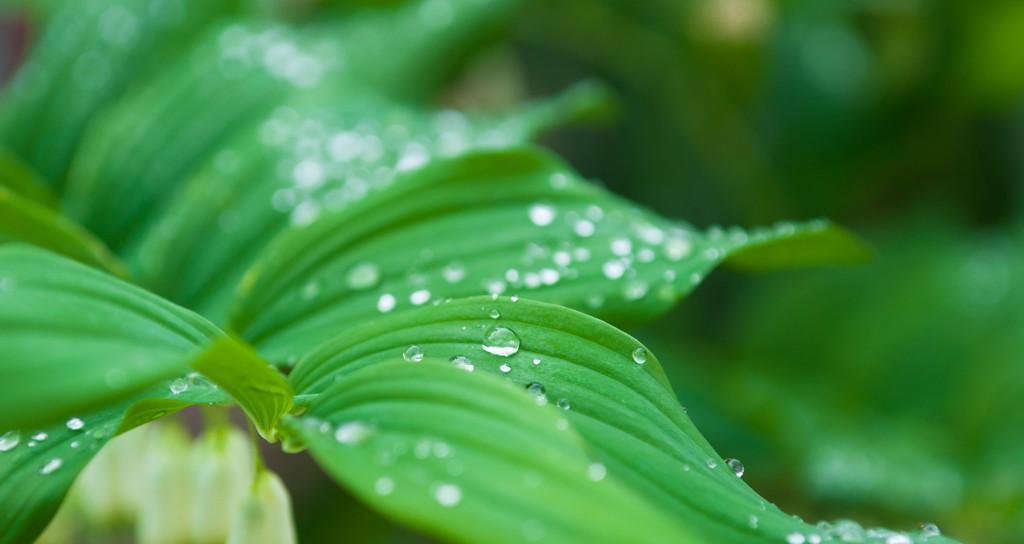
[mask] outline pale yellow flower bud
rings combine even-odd
[[[294,544],[296,540],[289,495],[280,478],[267,471],[261,471],[250,494],[234,519],[227,544]]]
[[[223,544],[227,538],[233,517],[241,508],[252,487],[254,470],[252,448],[248,436],[238,428],[224,426],[207,431],[193,447],[193,497],[191,514],[192,530],[192,540],[194,544]]]
[[[141,544],[176,544],[189,542],[190,538],[191,486],[192,482],[189,449],[189,438],[178,424],[162,424],[153,431],[142,479],[137,483],[143,491],[140,499],[138,521],[136,528],[137,541]]]

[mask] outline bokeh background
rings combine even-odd
[[[615,97],[615,113],[599,125],[560,130],[544,139],[584,174],[659,212],[706,228],[715,224],[753,226],[785,219],[828,217],[856,231],[873,245],[877,258],[863,266],[748,276],[718,271],[670,316],[631,330],[658,354],[692,419],[722,455],[742,459],[750,485],[780,506],[809,520],[846,518],[903,529],[929,521],[966,542],[1019,543],[1024,530],[1024,43],[1024,2],[950,0],[525,0],[520,10],[473,49],[433,101],[446,106],[497,108],[558,92],[583,79],[606,83]],[[423,542],[356,503],[302,457],[269,461],[290,482],[302,541]],[[0,24],[0,78],[6,79],[32,44],[34,10],[6,5]],[[290,17],[302,17],[329,8],[310,0],[286,5]],[[54,1],[29,3],[43,12]]]

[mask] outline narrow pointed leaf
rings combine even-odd
[[[582,442],[553,407],[539,405],[523,391],[491,376],[467,373],[433,358],[414,363],[394,358],[348,372],[310,405],[307,413],[291,422],[289,430],[305,441],[314,457],[339,481],[376,509],[402,522],[452,542],[519,542],[543,539],[555,542],[690,542],[694,540],[665,515],[604,473],[604,467],[591,461]]]
[[[127,272],[122,264],[108,251],[104,245],[78,226],[65,218],[56,211],[21,196],[0,185],[0,244],[11,242],[25,242],[59,253],[83,263],[103,269],[118,276],[126,276]]]
[[[32,168],[26,164],[12,152],[4,147],[0,147],[0,188],[6,188],[19,196],[48,207],[53,207],[56,202],[56,197],[46,184]]]
[[[623,481],[690,530],[711,542],[784,542],[801,537],[810,541],[841,535],[796,520],[758,496],[708,444],[679,405],[655,357],[634,339],[607,324],[566,308],[524,300],[482,297],[454,301],[375,319],[332,340],[298,363],[290,378],[297,392],[315,398],[310,404],[327,403],[336,392],[334,384],[405,355],[444,360],[458,369],[495,375],[536,396],[539,401],[560,407],[574,428],[595,452],[610,476]]]
[[[788,224],[747,233],[738,229],[699,231],[685,224],[666,221],[576,177],[564,164],[541,151],[525,148],[501,152],[484,152],[433,163],[399,177],[387,188],[335,213],[327,213],[315,223],[283,233],[267,250],[245,279],[231,324],[234,330],[260,347],[276,364],[332,336],[337,323],[405,309],[446,298],[487,294],[516,294],[581,309],[618,322],[640,321],[659,315],[694,288],[720,262],[748,246],[769,253],[776,243],[798,235],[807,248],[830,241],[827,222],[798,226]],[[821,257],[843,257],[844,248],[836,253],[821,252]]]

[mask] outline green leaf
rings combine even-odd
[[[12,152],[4,147],[0,147],[0,188],[5,188],[22,197],[48,207],[53,207],[56,202],[56,197],[45,183],[31,167],[26,164]]]
[[[99,406],[134,393],[157,382],[186,373],[189,361],[210,340],[222,334],[203,318],[104,273],[30,246],[8,245],[0,247],[0,350],[3,354],[4,394],[0,396],[0,428],[47,423],[78,410]]]
[[[192,404],[211,404],[227,402],[227,397],[213,385],[198,377],[193,376],[184,380],[171,391],[170,382],[160,384],[116,405],[94,411],[80,412],[64,421],[45,426],[28,426],[0,431],[0,544],[31,542],[41,533],[55,513],[77,475],[111,438],[145,422]],[[141,420],[135,407],[160,401],[175,404],[158,412],[149,411]]]
[[[128,275],[126,269],[102,244],[88,233],[52,209],[20,196],[4,187],[0,186],[0,244],[8,242],[26,242],[59,253],[83,263],[98,267],[121,277]]]
[[[633,338],[599,320],[565,308],[527,300],[482,297],[452,301],[370,320],[323,345],[298,363],[290,377],[296,392],[309,398],[312,413],[341,393],[336,384],[402,357],[413,362],[419,357],[451,361],[452,367],[499,376],[542,401],[556,405],[605,466],[612,477],[627,484],[693,532],[712,542],[783,542],[791,535],[840,538],[839,528],[825,529],[805,524],[768,503],[744,483],[704,439],[678,403],[656,358]],[[369,408],[364,414],[348,416],[352,419],[372,417]],[[841,531],[854,530],[849,524]]]
[[[289,422],[288,429],[307,443],[314,457],[336,478],[369,504],[397,520],[443,539],[459,542],[518,542],[542,539],[558,542],[690,542],[694,539],[662,513],[607,475],[603,466],[592,462],[579,438],[553,407],[540,406],[521,390],[490,376],[466,373],[434,358],[413,364],[394,357],[345,373],[310,405],[306,414]]]
[[[329,109],[314,103],[282,110],[220,152],[232,160],[210,163],[166,206],[138,251],[130,251],[127,259],[135,264],[146,283],[167,297],[218,320],[225,314],[240,277],[270,239],[291,224],[308,224],[324,211],[344,208],[370,194],[388,189],[395,180],[395,170],[409,170],[434,157],[465,153],[473,148],[514,146],[555,124],[589,109],[596,98],[585,86],[551,102],[534,103],[508,113],[466,115],[452,111],[426,112],[371,98],[352,99]]]
[[[223,338],[216,341],[198,357],[192,361],[191,366],[225,390],[238,402],[263,437],[272,442],[276,436],[276,426],[279,419],[292,408],[292,389],[283,375],[263,360],[253,351],[237,341],[227,338]]]
[[[842,228],[819,221],[813,221],[806,224],[780,223],[775,226],[774,233],[763,236],[758,241],[755,229],[755,240],[730,252],[725,263],[737,269],[755,272],[826,264],[861,264],[871,259],[872,252],[862,239]]]
[[[16,74],[0,104],[0,141],[36,169],[52,187],[61,186],[78,142],[100,108],[109,103],[128,87],[165,62],[187,40],[211,19],[233,9],[233,0],[187,0],[154,4],[146,0],[81,0],[64,6],[53,14],[26,61]]]
[[[136,91],[128,94],[99,120],[82,142],[69,182],[67,201],[69,213],[119,252],[140,243],[165,202],[203,165],[230,170],[246,165],[244,175],[255,176],[260,153],[238,154],[226,145],[236,134],[257,131],[258,125],[290,112],[298,104],[310,102],[332,108],[364,94],[422,100],[431,95],[451,70],[455,52],[477,41],[487,28],[504,19],[517,0],[470,1],[450,4],[443,25],[431,19],[430,0],[422,0],[385,10],[367,10],[344,14],[325,14],[300,26],[254,18],[231,18],[205,32],[190,51]],[[313,126],[307,137],[319,131]]]
[[[338,322],[350,322],[443,299],[484,294],[516,294],[581,309],[621,323],[646,320],[665,312],[723,260],[748,247],[769,248],[798,236],[807,246],[830,242],[828,223],[818,222],[799,227],[789,224],[747,233],[737,229],[711,229],[705,234],[683,223],[673,223],[634,206],[612,194],[578,179],[564,164],[541,151],[526,148],[503,152],[486,152],[436,161],[400,176],[385,189],[334,213],[327,213],[312,225],[296,227],[278,237],[243,281],[231,328],[256,344],[269,359],[279,364],[332,336]]]

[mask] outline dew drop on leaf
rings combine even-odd
[[[66,422],[66,427],[71,430],[81,430],[84,426],[84,422],[81,418],[73,417]]]
[[[745,470],[744,466],[740,460],[733,458],[727,458],[725,461],[726,463],[738,477],[742,478],[744,474]]]
[[[590,479],[594,481],[601,481],[606,477],[607,473],[607,469],[603,464],[599,463],[593,463],[588,466],[587,474]]]
[[[17,431],[8,431],[0,436],[0,452],[10,451],[18,445],[20,441],[20,433]]]
[[[930,537],[941,536],[941,532],[939,528],[936,524],[932,523],[926,523],[921,526],[921,531],[924,536]]]
[[[40,474],[46,475],[50,474],[57,470],[62,466],[63,462],[60,458],[53,458],[46,463],[40,470]]]
[[[647,350],[643,347],[639,347],[632,351],[631,356],[633,361],[638,365],[642,365],[646,363],[648,358]]]
[[[486,352],[503,357],[508,357],[518,353],[520,346],[520,339],[511,329],[501,326],[492,327],[486,332],[482,347]]]
[[[377,479],[374,484],[374,488],[377,494],[384,496],[390,495],[394,490],[395,484],[392,478],[386,476],[382,476]]]
[[[346,279],[348,287],[356,291],[368,289],[376,285],[380,278],[380,272],[378,267],[374,263],[365,262],[355,265],[349,272]]]
[[[453,262],[445,266],[442,270],[442,277],[449,283],[454,284],[462,281],[466,274],[466,270],[464,266],[457,262]]]
[[[556,406],[561,409],[567,411],[571,409],[571,404],[569,400],[565,398],[562,398],[557,401]]]
[[[475,370],[475,366],[470,359],[462,355],[458,355],[451,358],[450,361],[455,367],[466,371],[471,372]]]
[[[40,442],[46,440],[48,436],[49,435],[45,432],[37,432],[37,433],[31,436],[32,440]]]
[[[425,289],[421,289],[411,293],[409,300],[412,304],[417,306],[422,305],[429,301],[430,297],[430,291]]]
[[[511,366],[506,363],[500,365],[499,370],[503,373],[510,373],[512,369]]]
[[[434,492],[434,497],[441,506],[446,507],[454,507],[461,501],[462,497],[461,489],[456,485],[447,483],[438,485]]]
[[[390,294],[385,293],[380,296],[377,303],[377,308],[379,312],[385,313],[389,312],[394,309],[396,304],[396,300],[394,296]]]
[[[501,315],[500,311],[496,308],[492,309],[488,312],[489,317],[493,319],[497,319],[501,317]]]
[[[349,445],[358,445],[365,441],[370,433],[370,429],[363,423],[356,421],[345,423],[338,427],[335,433],[335,438],[338,443]]]
[[[709,469],[713,469],[717,468],[718,464],[717,463],[714,459],[709,458],[706,463]]]
[[[180,394],[184,392],[188,389],[188,383],[183,379],[176,379],[170,383],[169,388],[172,394],[176,395]]]
[[[605,277],[611,280],[619,279],[625,274],[625,266],[620,260],[611,260],[606,262],[602,266],[602,271]]]
[[[529,216],[532,223],[538,226],[546,226],[551,224],[555,218],[556,212],[554,208],[550,205],[538,203],[531,206],[529,212]]]
[[[415,345],[410,345],[403,353],[403,359],[410,362],[420,362],[424,359],[424,354],[422,350],[419,346]]]

